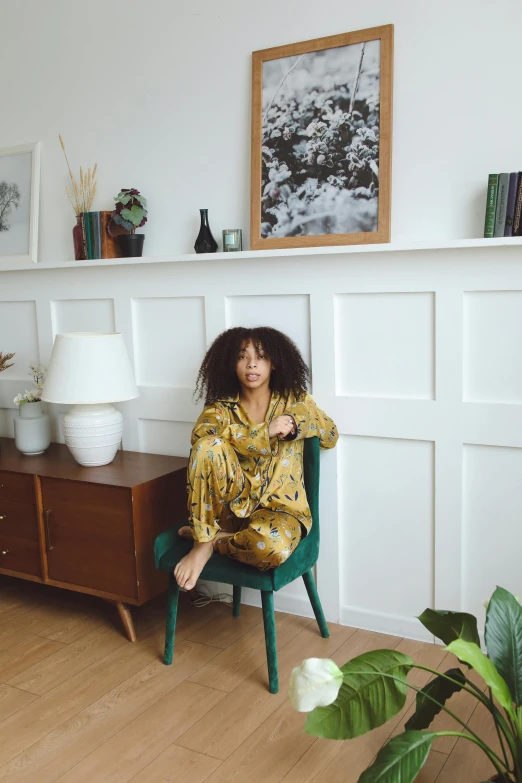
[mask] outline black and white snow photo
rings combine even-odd
[[[261,224],[261,238],[292,237],[377,231],[379,188],[380,89],[380,39],[325,49],[263,62],[262,71]]]

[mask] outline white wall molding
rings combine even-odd
[[[177,263],[81,266],[25,271],[5,271],[0,274],[0,350],[17,352],[18,363],[0,376],[0,433],[13,435],[14,395],[28,384],[26,360],[48,362],[56,329],[121,330],[139,378],[140,398],[120,405],[124,416],[124,448],[188,455],[190,430],[202,407],[193,398],[196,373],[206,347],[226,326],[268,324],[287,331],[310,359],[315,399],[335,419],[342,437],[337,450],[321,455],[321,548],[317,578],[327,618],[399,635],[425,637],[415,617],[428,605],[483,613],[482,603],[498,582],[517,592],[522,535],[512,519],[520,511],[519,470],[522,448],[522,364],[518,358],[522,323],[522,256],[519,244],[480,242],[477,246],[381,253],[353,252],[258,255],[245,266],[231,253]],[[305,586],[299,581],[281,591],[279,609],[310,615]],[[50,406],[56,438],[61,439],[60,422],[64,407]],[[488,525],[501,529],[507,542],[493,549]]]

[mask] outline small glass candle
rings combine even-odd
[[[242,250],[242,229],[227,229],[222,231],[223,241],[223,252],[233,252]]]

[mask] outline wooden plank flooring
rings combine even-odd
[[[406,718],[413,709],[413,691],[401,716],[368,735],[349,742],[318,740],[303,733],[304,717],[291,708],[286,695],[290,670],[308,656],[331,657],[339,664],[368,650],[390,647],[411,655],[419,663],[446,671],[455,661],[437,646],[331,624],[331,639],[322,640],[313,621],[280,613],[276,616],[281,693],[268,694],[262,618],[260,609],[243,605],[240,618],[233,619],[230,608],[220,603],[197,609],[184,600],[180,604],[174,664],[166,668],[162,662],[164,597],[133,611],[138,639],[135,645],[126,641],[114,606],[93,597],[0,576],[0,782],[7,783],[228,783],[355,783],[388,737],[401,732]],[[473,743],[446,738],[438,742],[417,779],[418,783],[477,783],[494,773]],[[486,713],[466,694],[457,694],[451,701],[452,710],[493,743],[495,734]],[[418,670],[409,677],[419,687],[427,682],[429,674]],[[457,725],[443,716],[437,720],[436,728],[454,729]]]

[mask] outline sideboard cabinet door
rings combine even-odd
[[[124,597],[137,598],[136,560],[132,511],[132,499],[131,490],[127,488],[42,477],[41,482],[49,579],[107,592]]]

